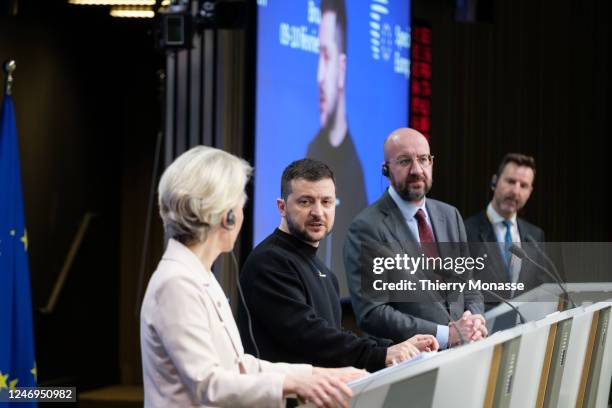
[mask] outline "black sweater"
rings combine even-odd
[[[277,229],[256,247],[248,257],[242,270],[240,278],[246,302],[251,313],[254,336],[262,358],[274,362],[307,363],[324,367],[352,366],[374,371],[384,368],[388,341],[380,340],[380,345],[373,340],[360,337],[341,329],[341,309],[338,292],[338,283],[335,275],[316,258],[316,249],[296,238]],[[241,303],[239,313],[239,325],[241,336],[247,352],[254,354],[254,348],[249,334],[245,311]]]

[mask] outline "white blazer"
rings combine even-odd
[[[171,239],[163,257],[148,284],[141,311],[140,329],[145,407],[283,407],[282,386],[287,373],[310,374],[313,366],[279,363],[270,363],[245,354],[237,327],[225,295],[213,274],[206,269],[194,253],[177,241]]]

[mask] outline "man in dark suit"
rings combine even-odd
[[[413,248],[434,248],[435,252],[444,248],[438,243],[450,243],[467,242],[463,221],[457,209],[447,204],[425,197],[431,187],[433,160],[427,139],[414,129],[402,128],[390,133],[384,144],[384,161],[381,172],[390,180],[390,186],[380,199],[364,210],[351,223],[344,249],[345,268],[353,306],[359,327],[369,334],[398,341],[418,333],[426,333],[436,336],[441,348],[454,346],[462,340],[477,340],[486,335],[484,324],[482,297],[479,292],[455,290],[431,293],[431,299],[424,301],[386,301],[371,297],[363,290],[362,279],[367,279],[372,273],[363,260],[364,248],[370,244],[394,247],[394,252],[420,256],[421,249],[416,254]]]
[[[476,256],[486,252],[489,259],[487,268],[475,274],[474,278],[486,282],[523,282],[524,290],[520,292],[496,291],[497,294],[505,298],[511,298],[549,281],[548,277],[538,270],[528,261],[520,259],[510,253],[509,248],[513,243],[522,246],[532,259],[539,260],[539,255],[534,246],[527,241],[542,243],[545,241],[544,231],[538,227],[517,216],[518,212],[525,206],[532,192],[536,168],[534,158],[519,153],[508,153],[503,158],[496,173],[492,176],[491,185],[493,196],[486,209],[466,220],[465,224],[472,254]],[[497,301],[485,295],[487,309],[497,304]],[[546,266],[545,260],[537,262]]]

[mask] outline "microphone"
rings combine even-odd
[[[518,309],[512,303],[505,299],[501,296],[494,292],[485,288],[481,288],[481,290],[493,296],[493,297],[509,306],[518,316],[522,324],[526,324],[526,319]],[[462,282],[469,283],[468,279],[462,276],[457,274],[453,274],[446,270],[438,271],[446,277],[452,278],[456,278],[462,281]]]
[[[515,244],[512,244],[509,251],[516,256],[521,259],[526,259],[534,265],[539,269],[546,273],[550,278],[552,278],[562,291],[564,295],[566,305],[568,301],[572,308],[576,307],[574,303],[571,299],[567,291],[561,283],[561,281],[549,270],[534,260],[527,254],[525,250]]]
[[[526,241],[534,245],[534,246],[536,250],[547,262],[552,268],[552,271],[555,275],[557,279],[558,280],[562,282],[563,280],[554,263],[548,256],[540,247],[537,242],[531,235],[527,234],[525,236]]]

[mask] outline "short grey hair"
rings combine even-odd
[[[164,172],[161,178],[158,189],[160,214],[167,236],[187,245],[205,241],[210,230],[221,223],[225,213],[236,206],[244,204],[246,198],[245,187],[252,173],[252,168],[248,162],[222,150],[205,146],[197,146],[180,155]]]

